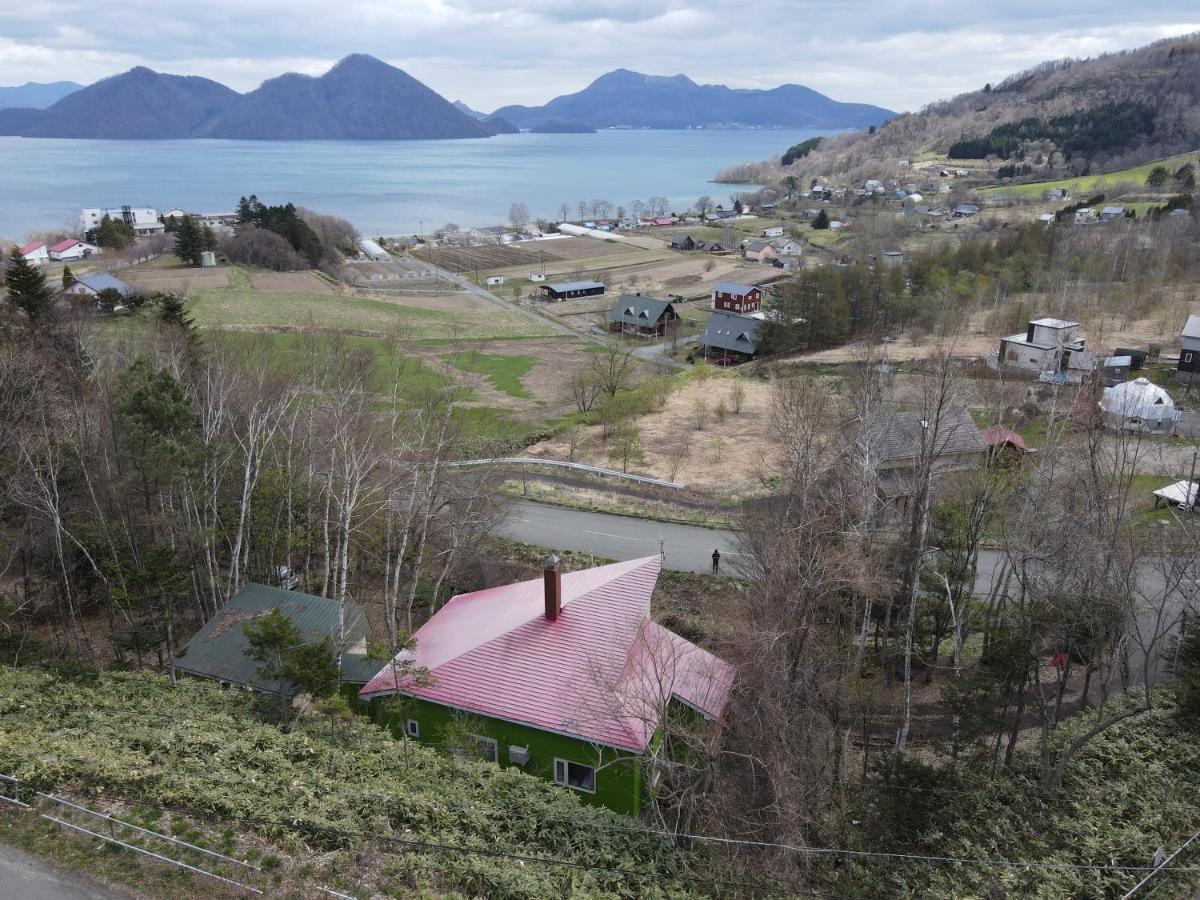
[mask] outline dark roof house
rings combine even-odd
[[[270,693],[279,693],[281,685],[274,681],[266,682],[258,674],[259,664],[247,654],[249,642],[242,630],[242,625],[264,616],[277,608],[310,641],[317,642],[328,636],[337,642],[339,605],[336,600],[255,583],[245,583],[235,595],[191,640],[174,661],[177,670],[199,677],[213,679]],[[342,661],[343,681],[350,684],[365,684],[380,668],[380,662],[368,660],[366,653],[367,620],[361,608],[348,601],[345,605],[345,636]]]
[[[727,360],[731,358],[751,358],[758,353],[761,336],[762,320],[752,317],[714,310],[699,342],[709,356],[717,356]]]
[[[611,330],[644,335],[662,334],[667,324],[678,317],[671,302],[635,294],[622,294],[610,311],[608,318]]]

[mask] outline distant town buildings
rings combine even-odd
[[[121,206],[104,208],[82,208],[79,220],[79,231],[85,234],[99,227],[105,216],[115,221],[122,221],[132,229],[136,235],[142,236],[164,232],[165,228],[156,209],[148,207]]]

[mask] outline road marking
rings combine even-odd
[[[582,530],[582,533],[607,537],[615,539],[636,542],[643,542],[647,539],[641,538],[632,538],[624,536],[601,532]]]

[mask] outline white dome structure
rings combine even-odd
[[[1143,377],[1104,389],[1100,405],[1107,425],[1114,428],[1155,433],[1172,432],[1181,415],[1167,391]]]

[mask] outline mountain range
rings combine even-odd
[[[720,85],[699,85],[684,76],[657,77],[620,69],[602,76],[578,93],[558,97],[541,107],[506,106],[489,115],[475,111],[461,101],[450,102],[402,70],[365,54],[348,55],[320,77],[286,73],[243,95],[209,78],[158,73],[142,66],[71,91],[42,109],[27,91],[23,107],[0,108],[0,135],[48,138],[131,139],[217,138],[251,140],[379,140],[479,138],[526,129],[540,131],[585,131],[607,127],[666,128],[730,126],[844,129],[879,124],[894,114],[871,105],[840,103],[800,85],[786,85],[770,90],[736,90]]]
[[[71,81],[60,81],[49,83],[29,82],[20,86],[0,87],[0,109],[13,108],[21,108],[44,109],[71,93],[80,89],[84,86]]]
[[[0,109],[0,134],[31,137],[125,139],[215,138],[258,140],[354,139],[372,140],[484,138],[508,129],[481,122],[455,109],[448,101],[400,69],[366,55],[349,55],[320,77],[289,73],[267,81],[245,95],[203,77],[162,74],[141,66],[75,91],[44,110]]]
[[[624,127],[666,129],[729,126],[841,129],[879,125],[896,114],[892,111],[867,104],[841,103],[802,85],[786,84],[769,90],[733,89],[723,85],[698,84],[684,75],[654,76],[619,68],[599,77],[578,93],[559,96],[540,107],[504,106],[493,113],[523,129],[547,122],[573,122],[597,128]]]

